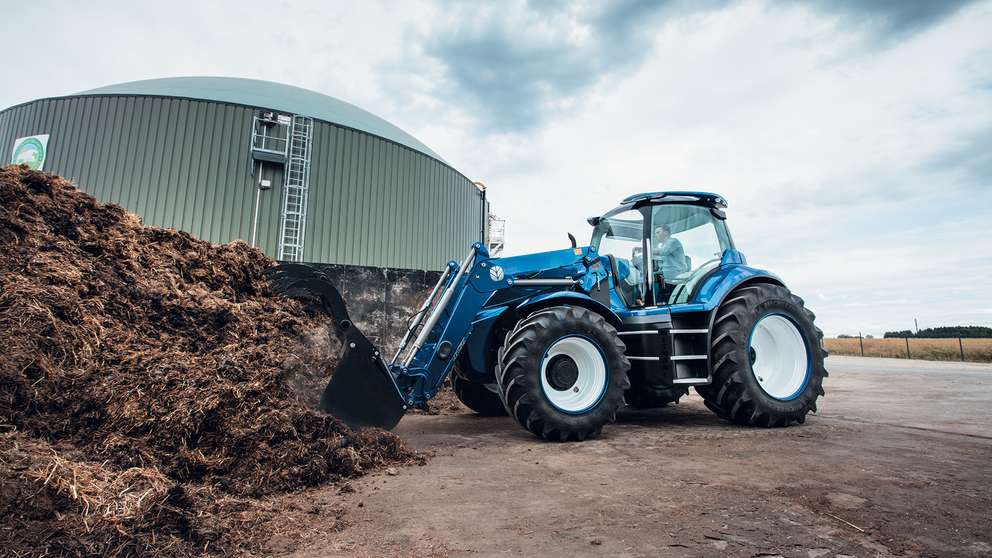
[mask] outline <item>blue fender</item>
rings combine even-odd
[[[582,306],[600,314],[605,318],[615,327],[619,328],[622,324],[621,318],[610,308],[598,301],[583,293],[572,291],[556,291],[535,296],[524,301],[517,306],[517,313],[521,315],[529,313],[540,308],[558,305],[565,305]]]
[[[582,306],[600,314],[615,327],[620,328],[622,323],[620,317],[606,306],[583,293],[571,291],[557,291],[534,296],[514,306],[503,306],[484,309],[477,314],[473,322],[471,335],[459,357],[463,363],[462,371],[470,380],[483,382],[491,380],[493,362],[489,362],[491,356],[493,331],[497,324],[506,324],[538,309],[558,305]]]
[[[491,377],[493,363],[489,362],[489,353],[492,347],[492,341],[493,329],[503,314],[509,309],[506,305],[497,307],[484,309],[478,313],[473,321],[471,332],[458,356],[461,373],[472,381],[483,382],[493,381]]]
[[[737,288],[750,283],[770,283],[785,286],[781,278],[770,272],[745,265],[736,264],[734,265],[720,266],[704,279],[693,294],[686,309],[712,311],[719,307],[728,295]]]

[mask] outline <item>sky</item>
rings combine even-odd
[[[188,75],[215,75],[265,79],[303,87],[346,100],[389,120],[420,139],[466,176],[486,183],[493,211],[506,220],[507,256],[568,246],[566,232],[588,240],[591,230],[584,218],[603,213],[634,192],[680,189],[715,191],[729,199],[728,222],[736,243],[752,265],[775,272],[813,309],[826,335],[868,333],[946,325],[992,325],[992,3],[988,1],[849,0],[763,1],[428,2],[109,2],[99,0],[82,3],[36,1],[0,19],[0,40],[7,55],[0,59],[0,107],[131,80]]]

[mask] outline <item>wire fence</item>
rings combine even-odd
[[[841,338],[829,338],[824,340],[824,345],[830,354],[839,355],[951,361],[974,362],[992,362],[992,339],[986,338],[875,338],[859,336]]]

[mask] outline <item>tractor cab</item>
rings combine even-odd
[[[594,226],[591,245],[599,254],[608,260],[615,280],[613,306],[630,309],[680,304],[688,302],[701,279],[718,266],[734,245],[725,222],[726,201],[717,194],[698,192],[657,192],[633,195],[623,200],[619,206],[600,217],[589,218],[588,222]]]

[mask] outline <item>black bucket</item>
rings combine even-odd
[[[376,427],[390,429],[398,423],[407,408],[403,397],[379,352],[349,318],[345,304],[339,292],[324,274],[313,268],[300,264],[282,264],[268,271],[275,292],[291,297],[317,302],[320,307],[330,318],[343,343],[342,355],[321,397],[319,407],[341,420],[351,428]]]

